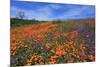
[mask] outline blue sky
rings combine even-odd
[[[17,17],[16,16],[19,11],[23,11],[25,14],[25,18],[30,19],[45,20],[55,20],[59,19],[63,20],[76,19],[82,19],[95,18],[95,6],[85,5],[79,5],[65,4],[50,3],[33,2],[29,2],[19,1],[12,1],[11,4],[11,18]]]

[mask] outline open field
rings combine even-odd
[[[28,21],[32,23],[27,24],[21,23],[21,22],[18,24],[13,23],[16,21],[11,22],[11,41],[11,49],[10,47],[11,55],[11,65],[14,66],[32,65],[37,65],[42,64],[40,65],[47,64],[52,64],[69,63],[86,62],[96,61],[95,60],[95,20],[93,19],[88,19],[84,20],[78,20],[60,21],[46,21],[42,22],[38,21],[34,23],[32,21]]]

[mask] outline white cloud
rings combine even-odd
[[[53,9],[58,9],[62,8],[62,6],[58,4],[51,4],[47,6]]]
[[[81,7],[78,8],[70,9],[66,11],[61,15],[55,18],[64,19],[69,19],[82,18],[83,16],[81,15],[84,15],[85,11],[86,11],[90,8],[88,7],[82,7],[80,8]]]
[[[71,9],[67,9],[68,6],[62,7],[61,5],[57,4],[58,5],[54,4],[50,4],[50,5],[41,6],[37,8],[32,10],[31,8],[31,10],[27,10],[12,6],[11,9],[11,13],[12,15],[10,16],[14,17],[17,12],[20,11],[24,11],[26,16],[26,18],[31,19],[43,20],[47,20],[60,19],[71,19],[80,18],[85,17],[83,16],[87,13],[90,14],[90,15],[94,13],[94,11],[93,13],[94,8],[90,11],[88,13],[88,9],[90,9],[90,6],[85,6],[87,7],[83,6],[85,7],[78,7],[72,8],[68,7]],[[56,16],[55,15],[53,12],[54,12],[54,9],[58,9],[61,10],[61,8],[62,8],[66,9],[61,13]]]
[[[15,17],[15,13],[16,15],[18,11],[22,11],[25,12],[26,18],[30,19],[34,19],[33,18],[35,19],[42,20],[49,20],[49,18],[52,14],[52,10],[47,6],[41,7],[35,10],[26,10],[22,9],[12,6],[11,9],[11,17]]]

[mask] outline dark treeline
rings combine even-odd
[[[10,20],[11,24],[10,23],[11,27],[12,28],[17,27],[25,25],[34,24],[40,23],[40,21],[34,19],[28,20],[30,19],[23,19],[15,18],[11,18],[11,22]]]
[[[51,22],[55,24],[58,23],[67,22],[68,24],[78,22],[83,22],[81,23],[88,22],[90,21],[89,20],[91,21],[89,22],[93,21],[95,21],[95,19],[84,19],[74,20],[61,20],[57,19],[59,20],[46,21],[41,21],[34,19],[28,19],[16,18],[11,18],[11,25],[10,23],[11,27],[12,28],[13,28],[26,25],[35,24],[43,23],[47,22]]]
[[[63,22],[59,20],[49,21],[41,21],[34,19],[27,19],[15,18],[11,18],[10,21],[11,19],[10,23],[11,22],[10,26],[11,24],[11,28],[13,28],[26,25],[35,24],[43,23],[47,22],[58,23]]]

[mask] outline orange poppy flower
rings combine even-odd
[[[50,43],[48,43],[44,46],[48,49],[52,47]]]
[[[55,64],[56,62],[57,61],[53,60],[47,63],[51,64]]]
[[[50,59],[51,60],[58,58],[58,56],[51,56]]]
[[[50,52],[55,53],[54,49],[51,49]]]

